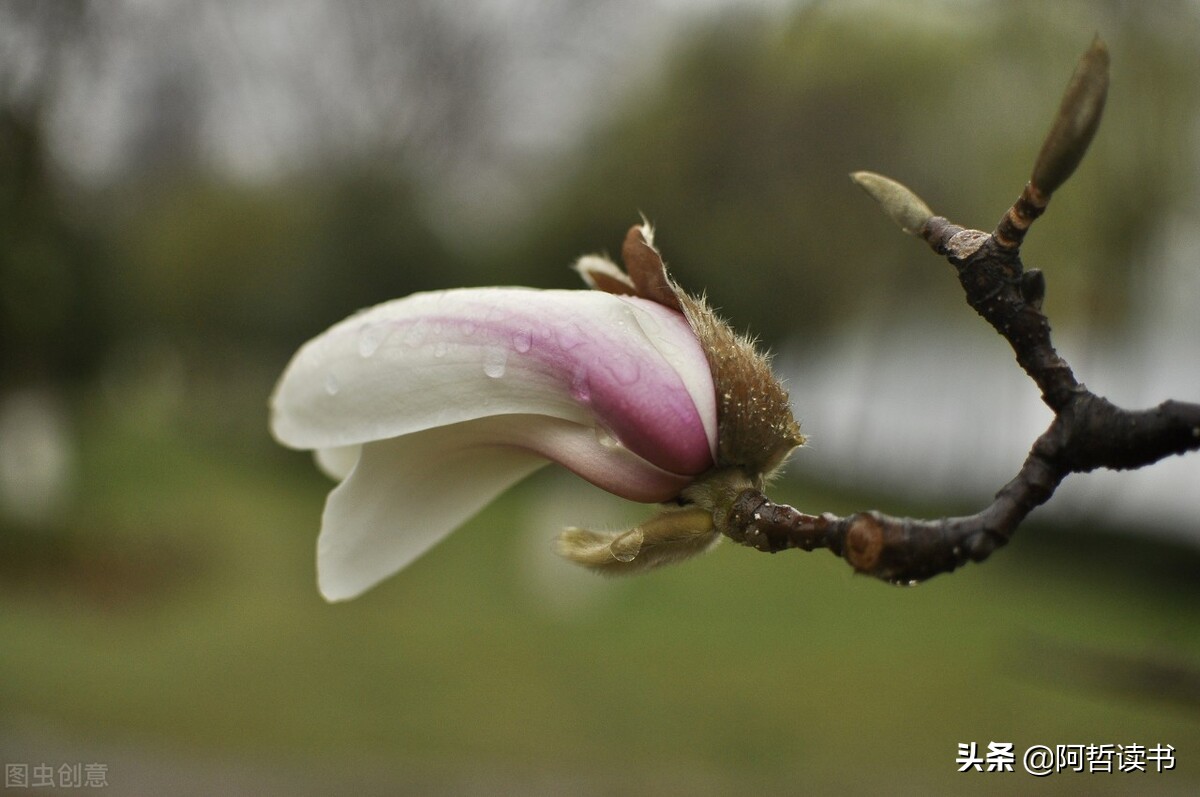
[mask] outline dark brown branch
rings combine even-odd
[[[774,504],[756,489],[743,490],[735,501],[724,526],[726,535],[743,544],[771,553],[794,548],[809,551],[823,547],[846,559],[858,571],[898,584],[914,584],[941,573],[950,572],[969,561],[983,561],[996,549],[1006,544],[1021,522],[1035,508],[1049,499],[1067,474],[1099,468],[1128,469],[1141,467],[1169,456],[1200,449],[1200,405],[1169,401],[1147,411],[1122,410],[1104,399],[1081,388],[1036,442],[1018,474],[997,493],[993,502],[975,515],[929,520],[894,517],[873,511],[841,517],[830,514],[808,515],[785,505]]]
[[[974,515],[928,520],[892,517],[873,510],[844,517],[805,514],[789,506],[776,504],[756,489],[743,490],[723,517],[714,518],[718,528],[737,542],[771,553],[794,548],[809,551],[823,547],[846,559],[856,570],[896,584],[913,584],[971,561],[982,561],[1004,544],[1033,509],[1047,501],[1067,475],[1101,468],[1136,469],[1176,454],[1200,450],[1200,404],[1169,400],[1149,410],[1123,410],[1082,385],[1051,343],[1050,325],[1041,308],[1045,280],[1038,270],[1024,270],[1019,248],[1032,222],[1044,212],[1050,195],[1071,175],[1083,156],[1099,122],[1108,83],[1108,53],[1098,38],[1082,59],[1040,153],[1030,182],[992,234],[963,228],[930,213],[922,201],[908,189],[878,175],[855,173],[854,178],[906,232],[917,233],[955,268],[969,305],[1010,343],[1019,364],[1035,382],[1056,418],[1036,441],[1018,474],[997,492],[993,502]]]
[[[956,269],[969,305],[1012,345],[1019,364],[1041,389],[1043,400],[1054,411],[1059,411],[1081,387],[1067,363],[1058,355],[1051,342],[1049,322],[1040,309],[1045,284],[1040,271],[1024,271],[1018,250],[1001,245],[995,237],[976,230],[965,230],[940,217],[935,217],[926,223],[921,235],[937,253],[945,256]]]

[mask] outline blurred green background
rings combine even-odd
[[[598,580],[554,559],[550,542],[559,526],[634,523],[646,513],[550,469],[522,484],[401,575],[348,605],[325,606],[313,586],[313,549],[327,483],[306,456],[278,448],[267,434],[266,396],[298,344],[358,308],[417,290],[495,284],[573,287],[567,264],[584,251],[617,251],[623,232],[645,212],[677,277],[780,352],[799,405],[814,344],[880,337],[915,315],[950,337],[979,333],[978,357],[1017,371],[969,314],[945,265],[895,230],[845,176],[862,168],[899,178],[957,223],[989,229],[1018,194],[1077,57],[1099,31],[1111,48],[1114,82],[1094,149],[1030,235],[1025,261],[1046,270],[1054,327],[1099,363],[1107,347],[1141,337],[1165,311],[1146,297],[1177,296],[1183,325],[1165,333],[1183,389],[1195,384],[1196,221],[1200,218],[1200,5],[1030,2],[805,3],[472,0],[465,3],[102,5],[83,1],[0,5],[0,759],[7,764],[105,762],[111,794],[536,794],[931,793],[1192,794],[1200,787],[1200,527],[1194,490],[1179,490],[1173,516],[1040,514],[992,561],[906,591],[859,578],[827,553],[766,556],[727,544],[701,560],[630,581]],[[977,507],[979,492],[946,478],[935,497],[869,471],[832,423],[797,406],[816,447],[777,494],[807,511],[947,514]],[[1175,771],[1115,774],[956,773],[958,743],[1174,745]],[[827,397],[846,425],[865,423],[873,404],[833,391]],[[965,402],[938,416],[951,446],[978,417]],[[869,446],[909,460],[929,456],[880,434]],[[1025,450],[1035,431],[998,429]],[[998,465],[1001,485],[1020,461]]]

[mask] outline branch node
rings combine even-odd
[[[977,253],[992,237],[987,233],[972,229],[961,229],[947,240],[944,246],[943,255],[958,261],[965,261]]]
[[[1036,311],[1041,312],[1046,288],[1044,273],[1038,269],[1030,269],[1022,273],[1020,285],[1020,290],[1024,301]]]
[[[862,512],[851,517],[846,529],[843,556],[857,572],[873,574],[879,566],[885,547],[885,528],[876,512]]]
[[[972,535],[966,542],[966,549],[970,560],[978,563],[986,559],[999,547],[997,537],[989,531],[981,531]]]
[[[998,245],[1003,249],[1014,251],[1019,249],[1030,227],[1044,212],[1048,203],[1048,195],[1042,194],[1031,180],[1026,185],[1018,199],[1008,210],[997,225],[993,235]]]

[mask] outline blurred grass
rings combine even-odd
[[[311,773],[376,772],[396,792],[406,783],[461,784],[463,778],[499,779],[521,794],[550,775],[567,793],[716,794],[756,787],[770,792],[1009,793],[1015,790],[1063,794],[1185,793],[1200,784],[1200,704],[1194,683],[1200,664],[1195,553],[1029,526],[990,562],[906,591],[858,578],[828,553],[768,556],[727,544],[699,561],[628,582],[584,579],[579,600],[536,587],[526,526],[546,500],[580,504],[575,480],[546,471],[519,487],[399,577],[350,604],[325,606],[313,586],[313,548],[326,484],[301,456],[274,450],[258,439],[233,448],[194,425],[147,425],[133,412],[110,409],[90,413],[81,428],[81,496],[68,538],[81,553],[57,577],[54,568],[0,586],[0,741],[43,727],[80,744],[118,740],[153,757],[167,751],[219,760],[248,757],[266,766]],[[1171,774],[1051,776],[956,774],[957,742],[1013,741],[1019,750],[1036,743],[1174,744],[1179,764]],[[863,498],[794,491],[785,497],[811,510],[863,509]],[[1181,681],[1162,680],[1163,662]],[[562,590],[580,589],[572,572]]]

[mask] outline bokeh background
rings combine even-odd
[[[645,212],[675,275],[773,348],[813,445],[798,454],[777,495],[811,512],[866,509],[934,516],[975,509],[1012,475],[1049,416],[1004,344],[966,308],[949,267],[893,227],[846,176],[869,168],[905,182],[956,223],[989,229],[1019,192],[1075,62],[1098,31],[1113,53],[1109,109],[1090,154],[1028,238],[1025,262],[1047,272],[1047,305],[1061,349],[1091,388],[1129,406],[1200,397],[1200,3],[585,0],[86,2],[9,0],[0,6],[0,761],[19,764],[104,763],[112,794],[1008,794],[1196,794],[1200,776],[1200,457],[1179,458],[1136,473],[1075,476],[992,561],[905,591],[857,577],[827,553],[768,556],[727,544],[701,560],[630,581],[607,581],[576,572],[550,553],[559,526],[633,524],[646,513],[549,468],[518,487],[401,575],[351,604],[325,606],[315,591],[312,552],[327,484],[306,456],[278,448],[267,434],[266,396],[298,344],[358,308],[417,290],[491,284],[573,287],[567,264],[584,251],[617,251],[624,231]],[[1163,774],[956,774],[958,743],[1174,745],[1177,769]]]

